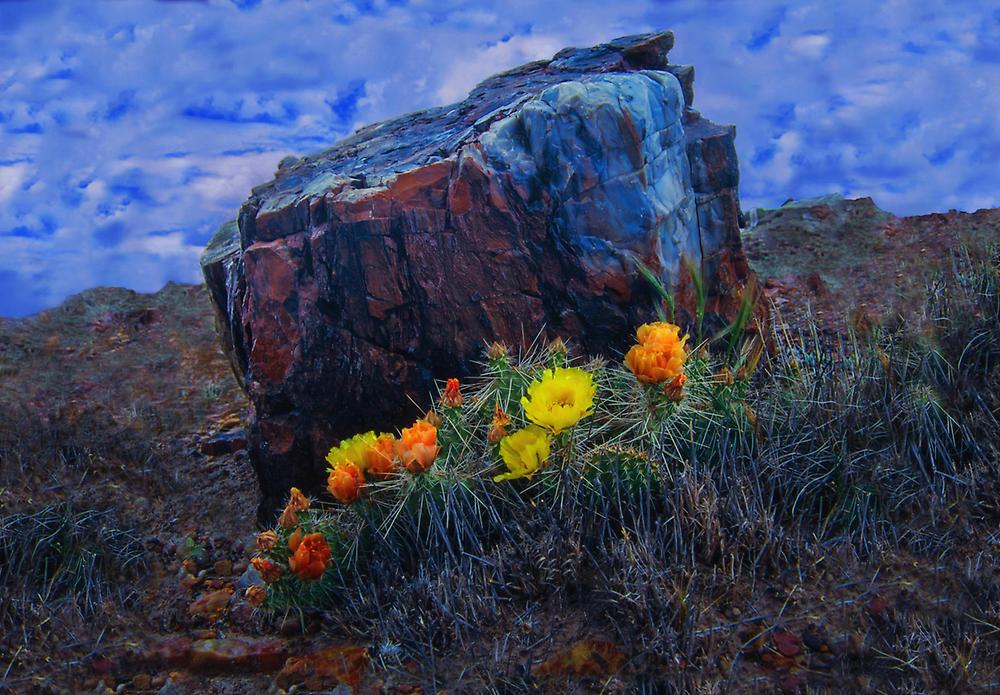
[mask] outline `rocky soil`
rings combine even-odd
[[[742,239],[744,250],[768,297],[773,301],[778,319],[792,327],[806,325],[810,316],[826,333],[835,334],[850,326],[874,321],[894,325],[904,322],[920,322],[928,287],[954,273],[951,252],[964,244],[977,248],[1000,242],[1000,209],[985,209],[970,213],[953,211],[901,218],[879,209],[870,198],[846,199],[837,194],[791,202],[779,208],[753,210],[748,216]]]
[[[430,692],[446,686],[459,692],[464,659],[490,652],[501,635],[488,635],[440,669],[448,678],[437,684],[420,681],[412,664],[394,659],[394,645],[369,644],[316,617],[262,615],[241,601],[259,491],[243,450],[246,401],[219,346],[206,288],[171,284],[152,296],[103,287],[80,294],[59,307],[24,320],[0,322],[0,514],[7,524],[15,515],[67,504],[72,511],[111,510],[106,524],[135,534],[142,547],[140,564],[104,580],[128,588],[93,605],[67,604],[54,594],[5,619],[0,647],[0,692],[162,693],[330,692],[338,683],[361,692]],[[998,591],[997,568],[969,566],[998,537],[979,536],[963,556],[936,563],[901,553],[890,562],[874,564],[851,554],[833,555],[813,567],[790,566],[782,576],[731,583],[721,577],[688,588],[699,643],[714,665],[701,676],[726,692],[800,692],[808,684],[819,692],[870,692],[907,669],[905,654],[885,653],[888,637],[909,630],[918,641],[922,624],[957,622],[973,598]],[[915,311],[914,298],[937,271],[949,271],[948,251],[966,237],[1000,241],[1000,210],[897,218],[877,210],[871,202],[826,198],[763,212],[744,238],[748,256],[790,331],[802,325],[809,309],[829,332],[841,332],[850,322],[871,321]],[[556,692],[625,691],[613,674],[633,657],[620,649],[614,635],[592,634],[581,615],[554,615],[542,604],[516,622],[536,646],[514,655],[515,663]],[[953,644],[940,645],[943,669],[961,668],[962,659],[999,646],[967,644],[956,634]],[[6,590],[38,577],[20,577],[11,564],[0,566]]]

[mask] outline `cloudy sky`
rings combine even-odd
[[[362,125],[413,110],[459,100],[476,82],[499,70],[548,56],[565,46],[591,45],[622,35],[672,28],[677,38],[671,61],[696,65],[696,107],[716,121],[737,124],[743,208],[777,205],[787,199],[835,192],[869,197],[898,215],[1000,206],[1000,8],[991,0],[793,2],[701,0],[544,0],[321,0],[93,1],[0,0],[0,316],[20,316],[54,305],[70,294],[95,285],[116,285],[152,292],[169,280],[199,282],[198,254],[214,230],[233,215],[252,186],[270,178],[280,158],[322,149]]]

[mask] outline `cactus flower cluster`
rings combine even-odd
[[[488,426],[484,422],[485,446],[495,465],[502,464],[505,469],[492,476],[494,482],[530,479],[548,464],[555,450],[569,456],[576,428],[594,413],[598,387],[593,371],[567,365],[568,347],[560,340],[548,348],[555,366],[517,378],[514,393],[507,393],[509,413],[495,400]],[[451,377],[442,390],[439,403],[440,414],[432,410],[397,434],[370,431],[350,436],[331,448],[325,458],[328,465],[327,491],[346,514],[350,506],[383,489],[398,490],[398,486],[378,484],[413,476],[412,480],[431,472],[444,447],[468,445],[475,430],[468,429],[469,418],[484,414],[480,395],[466,399],[459,380]],[[252,564],[267,586],[291,577],[303,582],[318,582],[332,563],[332,550],[320,523],[306,513],[313,503],[294,487],[276,528],[259,534]],[[637,341],[623,361],[640,383],[661,385],[670,400],[680,400],[686,377],[683,370],[688,357],[685,346],[688,336],[681,336],[679,326],[666,323],[651,323],[640,326],[636,333]],[[491,365],[502,373],[513,374],[506,348],[494,343],[487,354]],[[261,606],[268,594],[258,585],[248,590],[247,601]],[[431,478],[445,474],[442,463]],[[439,442],[439,428],[446,428],[447,435]]]

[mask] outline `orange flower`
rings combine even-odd
[[[413,426],[402,430],[402,436],[397,445],[398,454],[407,470],[413,473],[420,473],[428,470],[440,450],[440,446],[437,445],[437,428],[425,420],[417,420]]]
[[[298,524],[298,512],[308,509],[311,503],[309,499],[305,497],[298,488],[292,487],[290,491],[290,497],[288,502],[279,519],[279,526],[285,529],[292,528]]]
[[[679,337],[680,327],[670,323],[659,322],[641,325],[637,330],[636,335],[639,344],[633,346],[626,355],[625,363],[642,383],[659,383],[673,379],[680,374],[687,355],[684,346],[688,336]]]
[[[682,347],[688,337],[679,338],[680,327],[674,324],[663,322],[642,324],[637,330],[636,335],[638,342],[649,347],[656,347],[666,350],[672,350],[679,343]]]
[[[374,444],[367,449],[364,456],[364,462],[365,472],[373,478],[384,480],[389,478],[396,469],[396,438],[391,434],[385,433],[378,436]]]
[[[265,583],[269,584],[278,580],[283,573],[282,567],[269,559],[257,556],[251,559],[251,564],[261,577]]]
[[[317,580],[321,577],[330,563],[331,557],[331,551],[325,539],[321,533],[314,533],[304,536],[298,544],[293,554],[289,559],[289,565],[293,572],[301,579],[305,581]]]
[[[288,547],[290,551],[294,553],[297,549],[303,537],[303,532],[301,528],[297,528],[289,538],[288,541]]]
[[[256,549],[261,550],[269,550],[273,548],[277,545],[278,539],[277,534],[272,530],[268,530],[258,534],[256,541]]]
[[[486,438],[490,444],[495,444],[507,435],[506,426],[510,424],[510,416],[502,410],[498,401],[496,401],[494,409],[494,414],[490,429]]]
[[[446,388],[442,395],[441,402],[442,406],[447,407],[460,407],[463,402],[463,397],[460,391],[460,384],[458,378],[448,378]]]
[[[359,498],[364,479],[360,470],[353,462],[343,462],[329,473],[328,482],[328,489],[333,497],[343,504],[350,504]]]
[[[633,346],[626,355],[625,363],[641,383],[659,383],[677,376],[683,360],[674,360],[670,354],[654,347],[639,344]]]
[[[260,607],[265,601],[267,597],[267,590],[261,586],[256,584],[248,587],[246,590],[244,597],[249,604],[255,607]]]

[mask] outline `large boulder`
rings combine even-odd
[[[283,161],[273,180],[254,189],[235,221],[223,226],[202,257],[203,270],[220,319],[223,345],[252,402],[250,453],[262,486],[264,517],[280,504],[292,484],[315,491],[323,485],[324,454],[339,438],[363,429],[395,427],[419,413],[412,401],[425,406],[435,378],[472,374],[487,342],[498,340],[517,346],[541,332],[570,339],[584,353],[613,355],[625,347],[635,326],[653,316],[656,298],[637,270],[637,260],[652,268],[688,307],[691,303],[686,260],[700,268],[709,290],[709,312],[728,313],[748,272],[739,237],[738,171],[733,126],[716,126],[693,111],[693,68],[668,64],[672,33],[625,37],[594,48],[561,50],[553,59],[531,63],[485,80],[460,103],[406,115],[363,128],[322,153]]]

